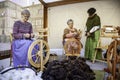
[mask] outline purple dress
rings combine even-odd
[[[12,43],[12,47],[13,59],[13,63],[14,67],[21,66],[29,66],[28,57],[27,59],[28,49],[30,45],[33,41],[30,37],[29,39],[24,38],[23,34],[28,33],[30,34],[33,33],[32,29],[32,25],[28,22],[22,23],[24,22],[18,21],[17,20],[14,24],[13,29],[13,35],[14,39]]]

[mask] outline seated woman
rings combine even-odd
[[[75,39],[80,42],[80,32],[75,28],[73,28],[73,21],[74,20],[70,19],[67,21],[68,27],[64,29],[63,40],[63,46],[66,42],[67,41],[71,39]],[[76,49],[80,46],[75,42],[70,42],[70,44],[68,46],[68,51],[71,52],[72,52],[73,49]],[[80,45],[81,46],[82,46],[81,42]]]
[[[13,63],[14,67],[23,66],[29,66],[29,63],[27,58],[28,50],[29,47],[32,42],[32,39],[30,39],[34,37],[31,23],[27,22],[30,16],[30,12],[27,10],[23,10],[21,13],[22,20],[19,20],[14,23],[13,30],[13,35],[14,39],[12,43],[12,47],[13,59]]]

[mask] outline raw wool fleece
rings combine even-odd
[[[95,74],[86,63],[86,61],[82,58],[77,58],[79,59],[69,60],[58,61],[56,60],[54,61],[49,63],[47,68],[43,73],[41,77],[44,79],[42,80],[94,80],[95,78]]]
[[[17,69],[10,70],[4,73],[5,74],[0,74],[0,80],[42,80],[41,77],[42,72],[37,73],[37,76],[35,73],[32,69],[29,69],[27,68],[23,70],[20,69],[16,70]],[[9,69],[9,68],[8,67],[8,69]],[[7,69],[6,68],[6,70],[7,70]],[[3,71],[4,71],[4,70],[3,69]],[[1,70],[1,72],[2,72],[2,71]]]

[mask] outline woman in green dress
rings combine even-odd
[[[89,8],[87,12],[89,16],[86,23],[86,35],[87,39],[86,37],[85,51],[85,58],[92,60],[94,59],[95,55],[95,50],[97,46],[100,35],[100,31],[101,25],[100,18],[96,13],[95,14],[96,10],[95,8],[90,8],[90,10]],[[97,59],[101,59],[102,55],[101,56],[101,51],[97,51],[96,59],[97,57]]]

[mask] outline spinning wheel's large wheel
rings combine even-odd
[[[45,65],[47,62],[49,58],[50,50],[48,44],[47,45],[46,41],[42,40],[37,40],[33,42],[29,48],[28,53],[28,59],[31,65],[37,68],[41,68],[40,67]]]
[[[116,80],[116,76],[118,76],[117,73],[117,71],[115,71],[119,68],[117,68],[117,64],[119,61],[119,53],[117,53],[117,48],[120,44],[120,40],[116,40],[116,38],[110,45],[108,48],[107,57],[108,68],[110,72],[112,75],[110,76],[110,80]]]
[[[64,46],[65,54],[67,55],[71,55],[75,56],[80,55],[81,45],[80,41],[79,41],[75,39],[70,39],[66,41]],[[72,48],[71,47],[69,51],[69,48],[68,48],[71,42],[75,42],[73,43],[77,44],[77,49]]]
[[[108,68],[111,73],[115,72],[114,71],[114,67],[116,70],[116,64],[118,61],[117,60],[117,56],[119,55],[115,54],[118,52],[116,52],[118,44],[119,46],[120,44],[120,40],[116,40],[114,41],[109,45],[107,54],[107,58]],[[116,46],[115,47],[115,45],[116,45]],[[116,58],[116,59],[115,60],[115,58]]]

